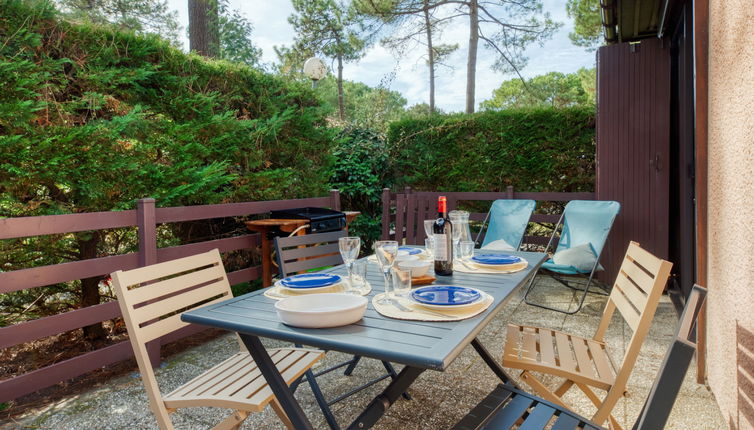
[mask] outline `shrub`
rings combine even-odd
[[[392,177],[397,187],[410,186],[418,190],[479,191],[504,191],[510,184],[520,191],[549,191],[558,192],[593,191],[595,171],[595,111],[591,108],[538,109],[508,110],[470,114],[438,115],[423,119],[405,119],[391,124],[388,135]]]

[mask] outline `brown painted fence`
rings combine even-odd
[[[596,196],[591,192],[558,193],[552,192],[516,192],[510,185],[505,192],[426,192],[414,191],[407,187],[403,193],[394,193],[387,189],[383,189],[382,200],[383,207],[382,220],[382,236],[383,240],[390,238],[406,244],[412,244],[423,245],[426,237],[423,225],[423,220],[436,217],[438,195],[447,196],[448,211],[453,210],[459,206],[459,202],[493,201],[499,199],[531,199],[540,202],[544,201],[553,202],[567,202],[571,200],[593,200]],[[529,222],[546,223],[556,223],[561,215],[557,214],[540,214],[534,213]],[[547,245],[549,237],[544,236],[526,235],[523,244]],[[482,222],[485,218],[487,213],[470,213],[470,220]]]
[[[137,252],[0,273],[0,294],[106,275],[117,270],[125,270],[178,258],[218,248],[221,253],[254,248],[260,243],[257,233],[164,248],[157,248],[156,228],[160,224],[262,214],[274,210],[311,206],[340,209],[340,198],[338,190],[333,190],[328,197],[180,207],[155,208],[155,199],[139,199],[136,210],[0,219],[0,239],[10,239],[85,231],[133,227],[138,228],[139,248]],[[128,340],[112,345],[8,379],[0,381],[0,402],[11,400],[113,363],[131,358],[133,353]],[[112,301],[6,327],[0,328],[0,348],[7,348],[115,318],[120,316],[118,304]],[[160,346],[197,332],[203,328],[189,326],[180,331],[154,341],[149,347],[153,363],[158,363]],[[227,274],[232,285],[261,278],[261,266],[251,266]]]

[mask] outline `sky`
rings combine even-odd
[[[408,101],[407,107],[419,103],[428,103],[429,93],[428,71],[422,56],[424,48],[416,48],[398,60],[391,51],[376,43],[360,61],[344,65],[344,79],[361,82],[374,87],[380,85],[401,93]],[[565,11],[565,0],[543,0],[544,8],[556,22],[564,24],[541,48],[538,44],[530,45],[525,54],[529,59],[527,66],[521,71],[523,76],[528,78],[554,71],[569,73],[584,67],[594,67],[595,53],[573,45],[567,36],[574,26]],[[272,64],[278,62],[273,47],[292,44],[294,32],[286,18],[294,12],[289,0],[230,0],[230,8],[239,10],[254,24],[253,43],[263,50],[263,62]],[[436,106],[446,112],[463,111],[465,106],[466,74],[466,61],[468,41],[468,20],[460,18],[442,30],[441,43],[459,43],[459,48],[447,61],[451,68],[440,67],[436,72]],[[504,81],[515,77],[491,70],[495,58],[492,52],[484,49],[481,42],[477,62],[475,98],[477,105],[483,100],[491,98],[493,91]],[[178,12],[180,23],[184,26],[183,37],[184,48],[188,50],[188,41],[185,30],[188,26],[187,0],[168,0],[169,6]]]

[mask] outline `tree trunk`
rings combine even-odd
[[[345,118],[344,97],[343,90],[343,64],[342,55],[339,54],[337,57],[338,63],[338,76],[337,80],[338,94],[338,99],[339,119],[344,122]]]
[[[219,29],[218,0],[188,0],[189,18],[189,30],[190,50],[207,57],[217,57],[219,54]]]
[[[429,99],[429,114],[431,115],[435,110],[435,74],[434,53],[432,41],[432,29],[428,4],[428,0],[424,0],[424,14],[426,31],[428,51],[429,75],[429,84],[430,88]]]
[[[475,74],[479,36],[478,29],[478,0],[469,0],[469,30],[470,34],[469,43],[467,70],[466,108],[466,113],[473,113],[475,109]]]
[[[100,277],[81,279],[81,286],[80,307],[82,308],[99,304],[100,300],[99,283]],[[79,256],[80,260],[92,259],[97,257],[97,247],[100,237],[96,231],[91,233],[83,233],[76,236],[79,252]],[[107,334],[101,322],[83,327],[84,338],[91,340],[96,340],[103,339]]]

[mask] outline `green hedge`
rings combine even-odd
[[[49,1],[0,0],[0,167],[0,216],[11,216],[133,208],[133,199],[149,196],[157,198],[160,206],[303,197],[325,194],[332,158],[330,154],[334,132],[325,125],[325,113],[311,88],[242,65],[185,54],[156,36],[141,36],[107,27],[77,25],[61,20]]]
[[[438,115],[427,119],[407,119],[390,124],[388,136],[392,164],[390,175],[398,188],[410,186],[417,190],[480,191],[504,191],[509,184],[521,191],[547,191],[560,192],[593,191],[595,174],[595,111],[589,108],[549,108],[484,112],[473,114]]]

